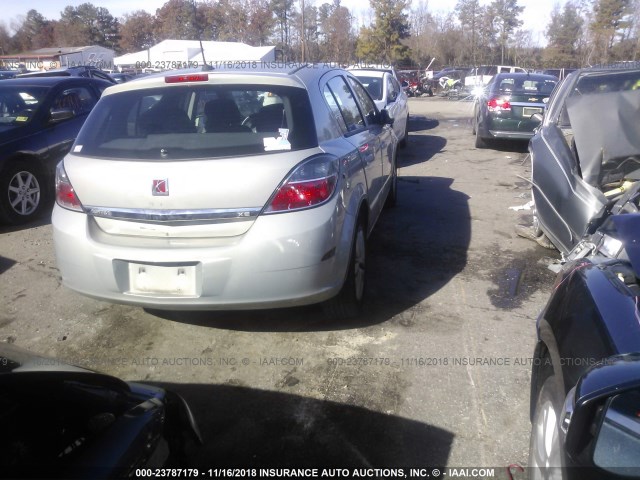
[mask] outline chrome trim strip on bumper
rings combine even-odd
[[[186,210],[165,210],[143,209],[125,209],[94,206],[85,206],[85,212],[89,215],[103,218],[146,223],[165,223],[186,224],[184,223],[206,221],[214,223],[217,222],[244,221],[256,218],[261,212],[263,207],[244,208],[236,209],[208,209]]]

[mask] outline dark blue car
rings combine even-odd
[[[76,77],[37,77],[3,80],[0,84],[0,223],[19,224],[31,221],[43,213],[52,197],[55,166],[68,152],[87,116],[104,90],[112,84],[98,79]]]
[[[637,241],[640,236],[639,189],[635,188],[619,205],[622,213],[608,216],[598,231],[586,239],[595,249],[587,256],[567,263],[558,275],[552,296],[537,321],[538,342],[535,349],[531,382],[531,413],[532,427],[529,462],[531,479],[597,479],[640,478],[640,245]]]

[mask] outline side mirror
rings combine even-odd
[[[583,374],[576,386],[567,394],[560,422],[561,436],[568,456],[575,458],[588,449],[593,452],[591,458],[594,465],[605,470],[621,466],[635,469],[632,477],[637,477],[640,472],[640,416],[640,353],[611,356],[595,365]],[[596,449],[591,450],[593,443]],[[602,455],[608,455],[606,460]],[[628,455],[633,457],[630,461]]]
[[[531,117],[530,116],[531,120],[535,121],[540,124],[542,123],[543,119],[543,114],[539,113],[534,113]]]
[[[381,117],[381,121],[382,125],[388,125],[392,126],[394,122],[394,119],[390,114],[387,109],[383,109],[380,111]]]
[[[50,122],[54,123],[69,119],[74,117],[75,115],[72,109],[66,108],[62,108],[58,109],[51,109],[50,114]]]
[[[403,88],[407,88],[409,85],[410,84],[406,81],[402,81],[401,85]]]
[[[640,408],[640,390],[635,390],[616,395],[610,398],[606,405],[598,431],[595,438],[595,446],[593,456],[593,463],[598,467],[606,471],[620,476],[638,478],[640,474],[640,419],[638,415]]]

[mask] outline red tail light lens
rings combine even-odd
[[[487,106],[490,112],[511,111],[511,105],[509,101],[501,98],[494,97],[487,101]]]
[[[74,190],[68,178],[62,162],[57,165],[55,181],[56,191],[56,201],[58,205],[66,209],[81,212],[83,211],[83,207]]]
[[[277,190],[266,208],[265,212],[270,213],[303,209],[318,206],[331,198],[336,188],[338,176],[338,166],[337,159],[333,157],[319,156],[299,165]]]

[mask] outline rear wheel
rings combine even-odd
[[[559,433],[559,426],[562,413],[562,399],[557,387],[555,375],[551,374],[544,382],[538,394],[532,424],[529,455],[530,480],[558,480],[562,479],[562,450]]]
[[[362,312],[364,292],[365,288],[366,256],[366,236],[364,222],[360,220],[357,225],[353,240],[347,274],[345,281],[338,295],[327,301],[324,305],[325,314],[332,319],[345,319],[359,316]]]
[[[476,123],[475,128],[475,147],[480,149],[482,148],[486,148],[488,147],[488,143],[485,139],[480,136],[480,132],[478,127]]]
[[[3,172],[0,178],[0,220],[13,225],[26,223],[36,218],[42,213],[45,203],[45,178],[41,173],[25,162],[18,162]]]

